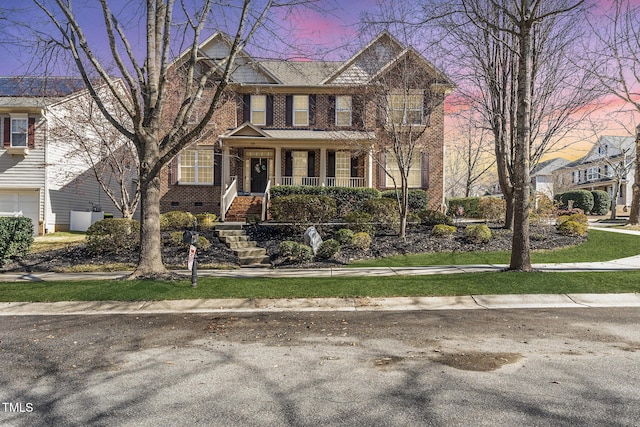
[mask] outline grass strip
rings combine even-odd
[[[103,301],[126,301],[216,298],[288,298],[444,296],[494,294],[550,294],[573,293],[613,293],[640,292],[640,271],[624,272],[544,273],[501,272],[419,276],[313,278],[217,278],[205,277],[198,279],[198,288],[190,288],[190,280],[178,281],[128,281],[122,280],[100,281],[38,282],[0,282],[0,301],[7,302]]]

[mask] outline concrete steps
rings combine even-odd
[[[265,249],[257,246],[257,242],[249,240],[249,236],[247,236],[241,224],[220,224],[215,228],[216,234],[220,241],[226,244],[239,258],[241,267],[271,267],[270,260]]]

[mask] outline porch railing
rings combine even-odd
[[[344,187],[365,187],[365,177],[349,177],[343,178],[327,177],[324,182],[324,186],[337,187],[335,186]],[[319,186],[323,184],[320,179],[320,177],[299,177],[283,176],[281,179],[281,185],[290,185],[313,186]]]
[[[270,198],[270,194],[271,180],[268,180],[265,190],[262,202],[262,213],[261,217],[262,221],[266,221],[267,219],[267,209],[269,202]]]
[[[225,219],[226,213],[235,199],[237,195],[237,177],[232,177],[232,182],[228,185],[224,194],[221,200],[221,220],[224,221]]]

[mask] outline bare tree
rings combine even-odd
[[[451,188],[450,194],[454,197],[462,193],[467,197],[474,195],[474,190],[482,179],[486,177],[495,165],[495,158],[490,151],[493,141],[489,136],[489,132],[478,120],[477,114],[474,114],[474,109],[470,107],[457,114],[456,120],[454,142],[449,146],[447,163],[448,167],[447,179]],[[453,188],[463,189],[458,194]]]
[[[640,99],[638,95],[638,85],[640,85],[640,34],[637,30],[640,26],[640,7],[636,2],[629,0],[614,0],[610,9],[599,19],[591,23],[591,28],[597,37],[595,45],[592,50],[591,60],[597,65],[593,69],[602,86],[611,94],[622,100],[637,113],[640,113]],[[640,125],[635,130],[635,150],[633,194],[629,219],[629,224],[638,224],[640,219]]]
[[[33,0],[57,30],[56,38],[45,30],[38,35],[42,40],[49,39],[48,46],[57,46],[69,54],[98,108],[111,125],[135,146],[140,165],[139,174],[141,217],[141,243],[138,265],[131,277],[161,277],[169,275],[162,261],[159,217],[160,211],[160,170],[184,148],[200,136],[219,105],[234,69],[237,56],[265,20],[274,2],[269,0],[256,4],[249,0],[238,2],[220,2],[205,0],[199,5],[181,0],[148,0],[139,8],[145,19],[144,35],[146,44],[140,53],[127,35],[127,29],[122,21],[131,19],[132,7],[125,8],[122,15],[116,15],[107,0],[99,0],[99,7],[109,46],[110,62],[102,61],[98,49],[94,49],[70,0]],[[203,33],[210,21],[224,17],[232,35],[227,37],[228,51],[220,58],[203,58],[198,49]],[[187,50],[180,63],[182,77],[179,91],[170,80],[173,49],[186,44]],[[116,107],[126,113],[127,121],[120,120],[106,103],[94,83],[97,75],[116,101]],[[205,112],[195,125],[189,123],[195,108],[206,90],[210,91]],[[111,76],[110,64],[121,78],[126,89],[125,97]],[[173,31],[178,20],[184,23],[180,31]],[[179,102],[167,102],[172,96],[179,96]]]
[[[75,95],[59,108],[51,108],[48,113],[48,117],[51,122],[49,129],[50,135],[60,142],[67,152],[65,159],[67,164],[76,163],[88,167],[103,191],[121,213],[122,217],[131,219],[137,208],[140,198],[138,157],[132,141],[117,131],[99,110],[94,100],[85,91]],[[105,105],[112,105],[115,101],[106,88],[96,88]],[[130,118],[120,109],[112,109],[113,115],[122,123],[130,127]],[[57,171],[59,174],[72,176],[77,172],[65,169]]]

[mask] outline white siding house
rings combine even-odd
[[[0,147],[0,215],[23,215],[31,218],[34,225],[34,233],[39,234],[70,229],[70,210],[92,211],[92,204],[101,205],[102,210],[116,214],[115,208],[100,189],[90,167],[85,163],[74,162],[69,155],[71,148],[68,143],[58,137],[53,137],[50,132],[49,116],[66,107],[67,99],[83,90],[82,82],[78,79],[62,78],[0,77],[0,135],[4,138]]]

